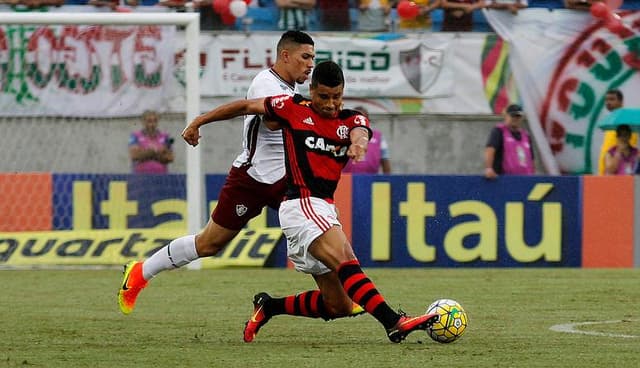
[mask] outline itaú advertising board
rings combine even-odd
[[[352,233],[352,240],[361,263],[365,266],[396,266],[400,267],[437,266],[510,267],[514,266],[577,267],[581,265],[582,230],[579,177],[502,177],[493,182],[476,176],[352,176],[353,198],[353,227],[359,230]]]
[[[184,175],[131,175],[20,173],[16,174],[0,174],[0,262],[0,266],[17,267],[60,265],[119,265],[131,260],[145,259],[175,238],[186,235],[186,196]],[[202,267],[239,266],[264,266],[282,237],[282,232],[277,223],[270,222],[266,212],[257,218],[217,255],[202,260]],[[207,176],[207,203],[210,209],[215,208],[218,193],[224,182],[225,175]]]
[[[346,175],[341,179],[335,198],[343,228],[349,238],[362,265],[371,267],[640,267],[639,204],[640,176],[559,176],[501,177],[492,182],[478,176],[420,176]],[[147,257],[171,240],[186,233],[186,196],[184,175],[127,175],[22,173],[0,174],[0,266],[21,267],[56,265],[113,265]],[[231,266],[286,266],[286,240],[279,225],[276,211],[269,209],[252,221],[221,253],[202,261],[202,267]],[[206,175],[206,197],[209,210],[214,209],[225,175]]]

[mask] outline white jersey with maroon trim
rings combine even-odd
[[[250,165],[247,173],[257,181],[268,184],[272,184],[284,177],[285,173],[284,160],[284,150],[281,130],[270,131],[262,122],[262,116],[248,115],[244,119],[243,140],[243,150],[233,163],[233,167],[240,167],[244,165]],[[276,95],[294,95],[297,91],[297,85],[291,85],[278,76],[271,68],[260,72],[253,80],[247,92],[247,99],[261,98]]]

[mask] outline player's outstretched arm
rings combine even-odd
[[[265,98],[258,98],[260,99],[242,100],[237,100],[220,106],[210,111],[195,118],[183,131],[181,135],[186,142],[193,146],[197,146],[200,137],[199,128],[204,125],[213,122],[225,120],[245,115],[256,115],[265,113],[264,102]]]
[[[351,130],[350,135],[351,144],[347,151],[347,155],[352,159],[356,161],[362,161],[366,154],[368,146],[369,138],[369,131],[365,128],[358,127]]]

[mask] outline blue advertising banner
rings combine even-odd
[[[53,230],[121,229],[184,227],[186,210],[186,193],[185,176],[180,174],[158,175],[71,174],[53,174]]]
[[[581,234],[580,181],[578,177],[502,177],[493,182],[478,176],[361,176],[353,175],[353,223],[354,231],[352,239],[356,253],[362,265],[368,267],[450,267],[454,266],[477,267],[579,267],[581,260]]]

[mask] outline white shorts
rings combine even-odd
[[[279,219],[283,232],[287,239],[287,253],[296,270],[311,274],[318,275],[327,273],[331,271],[328,267],[311,255],[308,250],[312,242],[335,225],[341,226],[338,220],[335,205],[331,204],[320,198],[310,197],[312,198],[294,199],[284,201],[280,204],[279,213]]]

